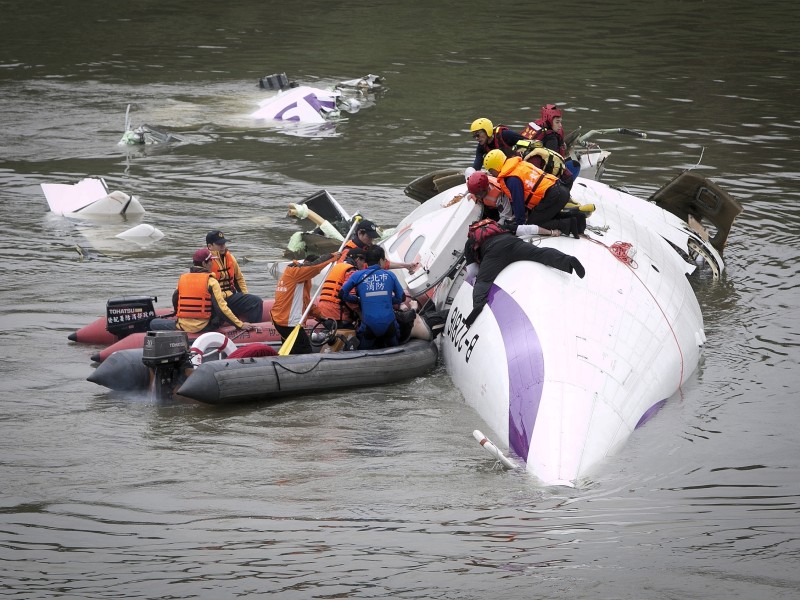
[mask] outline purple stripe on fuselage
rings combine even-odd
[[[335,102],[326,100],[324,101],[319,99],[316,95],[312,94],[307,94],[304,98],[309,105],[313,108],[319,113],[322,113],[323,108],[332,109],[335,107]]]
[[[666,398],[658,402],[649,408],[642,416],[637,423],[634,429],[637,429],[643,425],[655,415],[666,402]]]
[[[297,107],[297,102],[295,102],[289,105],[288,105],[275,116],[275,120],[300,121],[300,116],[295,116],[287,119],[283,119],[283,115],[288,111]]]
[[[504,344],[508,364],[509,390],[509,445],[520,458],[527,460],[532,435],[541,399],[544,379],[544,361],[540,341],[532,324],[518,303],[505,291],[493,284],[488,295],[488,304],[498,324]]]

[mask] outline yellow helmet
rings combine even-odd
[[[493,124],[489,119],[485,118],[481,118],[474,120],[470,127],[470,131],[474,134],[476,132],[480,130],[484,130],[487,136],[491,137],[493,133]]]
[[[483,168],[488,171],[491,170],[500,171],[507,158],[503,151],[498,149],[494,149],[487,153],[484,158],[483,164]]]

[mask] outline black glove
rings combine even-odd
[[[585,269],[577,258],[571,256],[569,261],[570,267],[570,273],[575,272],[582,279],[585,275]]]
[[[474,308],[465,320],[465,324],[469,329],[474,322],[482,310],[483,306]]]

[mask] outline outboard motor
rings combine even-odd
[[[151,388],[157,398],[162,399],[168,399],[172,396],[173,392],[186,378],[188,373],[193,367],[190,361],[190,349],[187,332],[181,331],[148,331],[145,337],[143,348],[142,362],[151,371]]]
[[[106,330],[121,339],[132,333],[147,331],[151,321],[156,315],[154,304],[158,298],[153,296],[130,296],[113,298],[107,301]]]

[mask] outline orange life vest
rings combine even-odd
[[[521,157],[516,156],[506,160],[497,178],[498,183],[505,194],[511,199],[512,195],[505,182],[505,178],[511,176],[518,177],[522,182],[524,190],[524,203],[527,209],[531,209],[539,204],[548,189],[557,182],[558,178],[541,170],[528,162],[523,161]]]
[[[340,263],[344,262],[347,256],[351,250],[355,249],[359,249],[362,247],[357,244],[350,238],[345,244],[342,250],[342,254],[341,255],[338,262]]]
[[[497,208],[497,200],[503,193],[498,183],[496,178],[492,176],[488,176],[489,184],[488,190],[481,202],[486,206],[492,208]]]
[[[211,294],[208,288],[208,283],[212,273],[186,273],[179,278],[178,287],[178,305],[176,314],[178,318],[197,319],[210,319],[212,315],[212,305]]]
[[[321,287],[320,296],[317,305],[322,316],[342,321],[345,317],[349,318],[353,315],[346,312],[347,305],[339,299],[339,292],[344,284],[357,268],[348,262],[340,262],[333,265],[327,275]]]
[[[215,256],[211,263],[211,272],[219,282],[222,293],[228,295],[227,292],[233,292],[235,289],[235,271],[233,261],[225,260],[225,269],[220,269],[220,263],[223,259],[222,256],[218,257]]]

